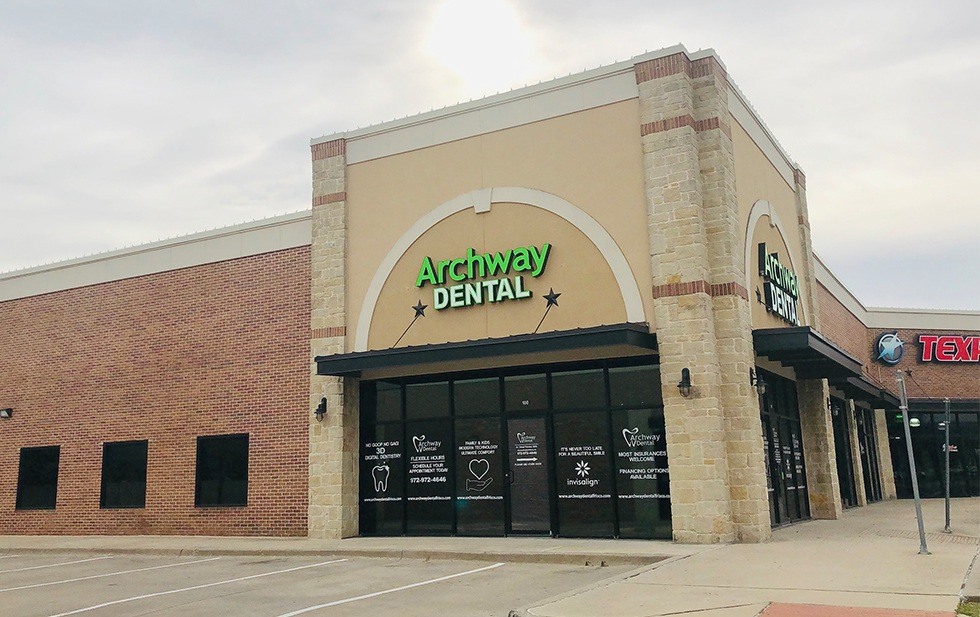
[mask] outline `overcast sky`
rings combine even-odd
[[[624,59],[681,42],[690,50],[714,47],[734,79],[792,158],[805,170],[815,251],[867,306],[980,309],[980,203],[977,180],[980,175],[980,4],[976,0],[799,2],[506,1],[214,2],[65,1],[59,2],[0,0],[0,272],[310,208],[310,138],[417,113]]]

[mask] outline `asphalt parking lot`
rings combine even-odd
[[[146,615],[291,617],[297,615],[407,615],[507,615],[508,611],[624,574],[635,566],[596,567],[552,564],[328,557],[289,557],[100,555],[86,554],[0,554],[0,614],[11,617],[124,616]]]

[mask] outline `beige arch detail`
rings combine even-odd
[[[776,211],[767,200],[758,200],[753,205],[750,212],[744,240],[745,287],[751,295],[753,289],[752,282],[753,275],[756,270],[752,270],[751,261],[756,249],[752,245],[752,234],[758,222],[762,216],[768,216],[772,226],[776,228],[787,249],[787,258],[793,271],[799,273],[800,271],[794,262],[792,253],[789,249],[789,244],[786,239],[785,227],[782,223]],[[804,304],[801,300],[799,308],[804,308]]]
[[[371,322],[383,287],[399,259],[424,233],[446,218],[471,207],[478,213],[489,211],[493,203],[519,203],[543,209],[563,218],[587,236],[598,249],[612,270],[623,297],[628,323],[646,322],[638,284],[622,251],[610,235],[595,219],[573,204],[555,195],[540,190],[518,187],[496,187],[473,191],[454,198],[442,204],[419,219],[397,241],[381,263],[370,283],[359,316],[354,342],[353,351],[366,351]]]

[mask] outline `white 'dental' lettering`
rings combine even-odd
[[[622,434],[627,445],[632,448],[657,445],[662,436],[658,434],[647,435],[645,434],[640,434],[638,426],[632,429],[624,428]]]
[[[533,443],[537,438],[533,435],[528,435],[524,432],[517,432],[517,438],[519,443]]]
[[[418,453],[437,451],[441,445],[441,441],[426,441],[426,436],[425,434],[418,436],[413,436],[413,445]]]

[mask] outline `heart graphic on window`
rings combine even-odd
[[[469,470],[474,477],[481,481],[488,472],[490,467],[489,462],[485,459],[471,459],[468,465]]]

